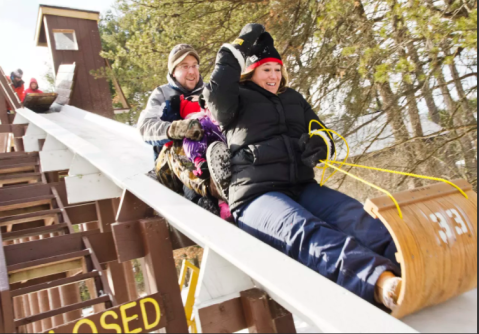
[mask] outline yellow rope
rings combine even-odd
[[[367,181],[359,177],[352,174],[332,165],[327,162],[323,161],[324,164],[340,172],[345,174],[374,188],[384,193],[390,197],[396,205],[400,218],[403,219],[403,216],[402,211],[399,204],[392,194],[386,190]]]
[[[441,182],[443,182],[452,186],[458,190],[461,194],[465,196],[466,199],[469,199],[469,196],[459,187],[453,183],[445,179],[425,176],[416,174],[409,173],[390,170],[385,169],[366,166],[347,163],[343,162],[345,163],[341,163],[341,165],[360,168],[365,169],[378,171],[382,172],[395,174],[424,179],[436,181]],[[332,161],[327,161],[334,164],[338,164],[338,162]]]
[[[445,179],[425,176],[421,175],[378,168],[348,163],[346,162],[349,157],[350,151],[350,147],[346,139],[335,131],[327,129],[317,120],[311,120],[309,127],[309,131],[310,137],[317,135],[321,132],[326,132],[333,142],[334,144],[333,133],[340,138],[345,144],[347,149],[347,153],[343,162],[336,162],[337,152],[335,152],[334,161],[326,160],[328,161],[320,161],[325,167],[315,167],[323,171],[320,184],[322,186],[338,172],[343,173],[376,189],[386,194],[392,199],[398,210],[399,215],[402,220],[403,216],[402,211],[399,204],[392,194],[386,190],[346,171],[342,170],[342,166],[347,166],[366,169],[395,174],[441,182],[443,182],[452,186],[458,190],[467,200],[470,197],[459,187],[453,183]],[[329,167],[335,170],[326,180],[324,180],[327,168]],[[312,127],[314,123],[318,123],[323,130],[318,130],[312,131]],[[328,158],[330,155],[330,148],[328,145]],[[334,164],[339,164],[339,167],[334,166]]]

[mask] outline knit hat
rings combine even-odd
[[[264,32],[259,38],[256,43],[253,47],[251,51],[251,55],[247,58],[246,63],[246,69],[245,73],[251,72],[258,67],[266,63],[270,62],[274,62],[278,63],[283,66],[284,65],[281,57],[279,53],[276,49],[274,45],[274,39],[268,32]]]
[[[168,67],[169,74],[172,75],[175,69],[186,57],[190,55],[196,58],[198,62],[199,63],[200,63],[200,59],[199,55],[195,49],[190,45],[186,44],[179,44],[173,48],[169,56]]]
[[[23,76],[23,71],[20,69],[17,70],[13,72],[12,71],[12,76],[19,77],[17,78],[22,78]]]

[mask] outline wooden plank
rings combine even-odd
[[[54,198],[55,197],[51,195],[42,196],[12,201],[0,203],[0,212],[5,212],[20,209],[45,205],[49,205]],[[6,215],[1,215],[4,217]]]
[[[35,166],[33,165],[38,165],[38,161],[39,157],[34,155],[29,155],[27,156],[22,156],[15,158],[4,159],[0,160],[0,168],[10,168],[17,167],[18,165],[22,166],[25,165],[29,166],[30,165]]]
[[[275,333],[275,329],[270,308],[269,309],[268,296],[264,292],[258,289],[253,289],[241,292],[240,294],[247,326],[250,333]]]
[[[117,262],[118,258],[115,247],[115,243],[114,241],[112,232],[107,232],[105,233],[101,233],[94,235],[89,236],[89,240],[91,244],[93,251],[96,255],[100,264],[108,263],[113,262]]]
[[[57,287],[83,281],[97,277],[101,274],[95,270],[94,272],[90,272],[85,274],[81,274],[74,276],[69,277],[50,281],[43,283],[15,290],[11,292],[12,298],[27,294]]]
[[[69,216],[72,224],[75,225],[84,223],[97,222],[98,220],[96,208],[95,203],[88,204],[79,206],[68,207],[65,209]]]
[[[293,315],[288,311],[276,302],[269,297],[268,303],[270,308],[276,333],[283,333],[285,334],[290,333],[295,334],[297,332],[294,321]]]
[[[9,265],[7,268],[9,273],[15,273],[30,268],[35,269],[46,265],[53,264],[61,263],[76,259],[80,259],[86,256],[90,256],[90,250],[85,250],[81,251],[75,252],[55,256],[22,263],[17,264],[13,265]]]
[[[63,224],[57,224],[48,226],[44,226],[36,228],[17,231],[7,233],[3,234],[3,241],[7,241],[19,239],[36,236],[39,236],[66,230],[68,228],[67,225],[62,223]]]
[[[14,174],[0,175],[0,182],[4,183],[6,183],[2,181],[8,180],[23,179],[27,178],[34,179],[40,179],[41,177],[41,173],[22,173],[20,174]]]
[[[145,259],[146,272],[144,272],[145,280],[148,280],[149,285],[152,290],[168,296],[168,303],[165,305],[168,311],[167,315],[168,321],[167,332],[186,333],[188,329],[185,312],[183,306],[173,254],[173,250],[169,238],[169,231],[165,220],[161,218],[153,218],[140,221],[141,225],[146,254]]]
[[[7,99],[4,94],[3,90],[0,84],[0,118],[1,126],[0,128],[8,127],[10,122],[9,122],[7,106]],[[7,132],[11,132],[9,131],[4,131]],[[2,133],[3,131],[0,130]]]
[[[22,214],[8,217],[4,217],[0,218],[0,226],[8,225],[13,224],[18,224],[26,222],[29,222],[37,220],[41,220],[54,217],[58,214],[61,213],[61,209],[51,209],[53,210],[40,211],[29,213]]]
[[[167,309],[162,299],[161,294],[157,293],[123,305],[115,307],[103,312],[87,317],[53,329],[49,333],[111,333],[114,331],[118,333],[149,333],[157,331],[159,329],[167,327],[168,323],[166,316]],[[104,325],[109,324],[108,328]]]
[[[39,314],[25,318],[21,319],[15,321],[15,326],[20,327],[34,322],[53,317],[57,315],[62,314],[81,309],[85,308],[110,301],[108,296],[103,296],[98,298],[91,300],[75,304],[64,307]]]
[[[9,188],[0,189],[0,205],[3,205],[4,202],[12,201],[20,199],[30,198],[48,195],[52,194],[51,190],[51,186],[46,184],[34,184],[36,185],[21,186]]]
[[[247,328],[247,325],[242,305],[241,298],[236,298],[222,303],[203,308],[197,311],[201,320],[202,332],[205,333],[235,333],[243,330]]]
[[[37,268],[35,268],[10,274],[9,279],[10,284],[21,282],[43,277],[76,270],[83,270],[83,260],[71,260],[73,261],[59,263]]]
[[[10,153],[1,154],[0,157],[0,162],[6,160],[15,160],[19,158],[29,158],[34,157],[38,159],[40,153],[36,152],[8,152]],[[1,129],[4,125],[0,125],[0,132],[2,132]],[[8,127],[12,127],[14,125],[8,125]],[[23,125],[16,125],[19,126],[25,126]]]
[[[13,294],[15,290],[27,288],[32,286],[49,282],[62,279],[67,278],[67,274],[65,273],[60,273],[58,274],[52,275],[39,278],[24,282],[14,283],[15,284],[10,284],[10,290],[11,290]]]
[[[10,288],[8,275],[8,271],[6,267],[6,263],[4,249],[3,247],[0,247],[0,331],[4,333],[12,333],[16,331],[13,322],[14,316],[13,309],[12,298],[10,294]],[[0,240],[1,238],[1,231],[0,233]]]
[[[40,240],[27,243],[12,245],[5,247],[5,251],[7,263],[8,266],[31,261],[52,257],[61,254],[66,254],[84,250],[85,248],[83,241],[84,237],[99,233],[100,233],[98,229],[93,231],[89,231]]]
[[[11,147],[11,142],[10,137],[11,137],[10,133],[0,133],[0,154],[3,154],[9,152]]]

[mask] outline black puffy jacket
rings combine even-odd
[[[307,184],[314,182],[314,170],[302,163],[299,140],[302,135],[308,133],[311,120],[319,120],[316,114],[301,94],[290,88],[278,95],[273,94],[252,82],[240,83],[241,68],[239,56],[228,44],[220,49],[210,84],[206,85],[204,95],[209,109],[223,128],[232,154],[233,175],[230,190],[229,206],[234,210],[254,199],[269,192],[281,192],[295,198]],[[314,130],[321,128],[315,124]]]

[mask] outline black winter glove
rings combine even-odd
[[[328,142],[322,137],[318,135],[313,135],[311,138],[309,134],[304,134],[299,141],[300,149],[302,152],[302,162],[307,166],[313,168],[320,163],[320,161],[328,159],[328,146],[330,146],[330,142]],[[332,154],[333,147],[329,147],[330,154]]]
[[[168,130],[168,138],[175,140],[182,140],[186,138],[194,141],[198,141],[202,140],[204,135],[204,131],[199,121],[197,120],[183,120],[179,121],[174,121]]]
[[[265,31],[265,27],[260,24],[254,24],[250,23],[245,26],[242,30],[238,39],[233,42],[233,46],[240,51],[245,59],[250,55],[250,51],[257,40]]]

